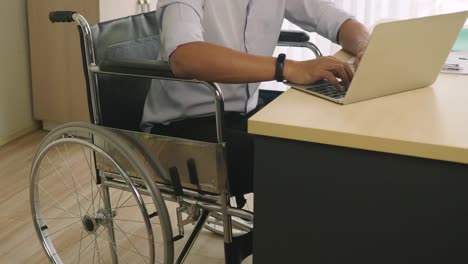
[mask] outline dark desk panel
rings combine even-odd
[[[442,264],[468,263],[468,166],[462,164],[339,147],[305,142],[258,136],[255,142],[255,217],[254,264],[293,263],[361,263],[377,264],[394,263],[438,263]]]

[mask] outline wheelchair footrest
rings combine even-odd
[[[182,235],[178,235],[173,238],[173,242],[175,242],[185,237]]]
[[[181,197],[183,196],[183,192],[181,183],[178,171],[176,167],[171,167],[170,169],[169,167],[169,172],[174,190],[174,193],[176,197]]]
[[[149,218],[154,218],[152,217],[158,216],[158,211],[157,213],[156,211],[148,215]]]

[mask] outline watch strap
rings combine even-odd
[[[284,80],[284,75],[283,75],[285,59],[286,59],[286,55],[284,53],[280,53],[282,54],[279,54],[276,60],[275,77],[276,81],[279,82],[283,82]]]

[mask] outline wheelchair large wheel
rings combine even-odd
[[[49,133],[41,143],[34,158],[31,172],[30,197],[33,220],[37,234],[52,263],[173,263],[174,252],[171,225],[166,206],[154,180],[154,173],[165,173],[158,168],[150,168],[129,141],[107,129],[87,124],[72,123],[60,127]]]

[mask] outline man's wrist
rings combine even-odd
[[[291,78],[291,74],[294,62],[293,60],[285,60],[284,65],[283,73],[285,81],[286,80],[290,80]]]

